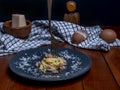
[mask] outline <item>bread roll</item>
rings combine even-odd
[[[80,31],[77,31],[73,34],[72,39],[72,43],[77,44],[78,44],[84,41],[87,37],[87,32],[83,30],[78,30]]]
[[[101,38],[108,43],[110,43],[114,42],[117,37],[117,35],[115,31],[111,29],[104,29],[100,34],[100,38]]]

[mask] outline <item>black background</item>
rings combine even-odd
[[[73,0],[77,2],[77,12],[81,13],[80,14],[80,21],[81,25],[120,25],[120,0]],[[25,15],[27,19],[33,20],[40,19],[47,19],[47,0],[0,0],[0,22],[2,22],[11,19],[12,14],[16,13],[23,14]],[[67,13],[66,8],[66,2],[70,0],[53,0],[52,17],[52,19],[57,20],[63,20],[64,13]]]

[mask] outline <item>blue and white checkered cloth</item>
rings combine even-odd
[[[112,43],[110,43],[110,44],[106,42],[99,37],[99,35],[102,30],[98,24],[98,26],[88,27],[81,26],[71,23],[63,21],[52,21],[51,23],[52,27],[52,31],[56,39],[60,40],[61,41],[65,41],[69,43],[69,44],[77,47],[89,49],[100,50],[109,51],[111,46],[120,46],[120,40],[118,39],[117,39]],[[36,21],[32,21],[32,25],[31,32],[28,38],[29,39],[24,40],[22,39],[16,38],[10,35],[5,33],[3,27],[3,22],[0,23],[0,56],[16,53],[20,51],[38,47],[42,45],[47,45],[51,43],[50,40],[50,33],[48,31],[48,21],[46,20],[34,20]],[[87,31],[88,35],[87,39],[84,41],[78,44],[73,44],[71,40],[72,40],[72,36],[75,31],[79,31],[77,30],[83,30]]]

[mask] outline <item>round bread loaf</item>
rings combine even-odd
[[[117,37],[117,35],[115,31],[111,29],[104,29],[100,34],[100,38],[101,38],[105,41],[109,43],[110,43],[114,42]]]
[[[87,33],[87,32],[83,30],[78,30],[80,31],[77,31],[73,34],[72,39],[72,43],[78,44],[82,42],[86,39],[88,34]]]

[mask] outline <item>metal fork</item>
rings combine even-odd
[[[49,31],[51,36],[50,40],[51,38],[51,54],[56,57],[58,56],[58,43],[59,41],[55,39],[51,29],[52,29],[51,26],[51,14],[52,4],[52,0],[48,0],[48,15],[49,27]]]

